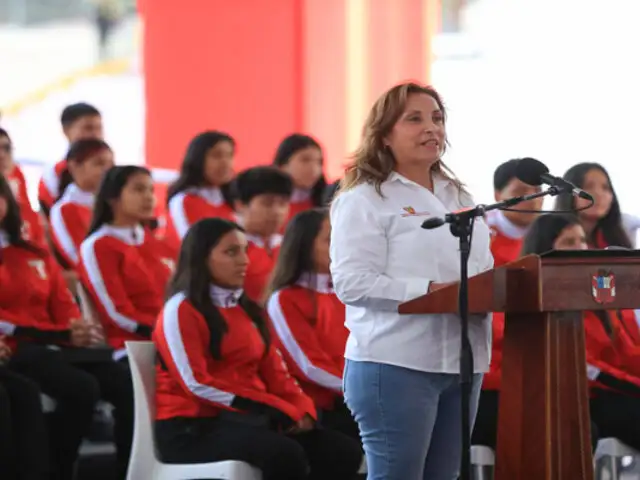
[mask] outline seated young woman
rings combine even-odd
[[[269,335],[268,327],[259,307],[245,296],[242,289],[248,264],[247,240],[241,226],[216,217],[195,222],[184,237],[176,270],[169,287],[168,299],[154,329],[153,337],[159,360],[156,369],[156,441],[161,460],[170,463],[196,463],[230,460],[244,461],[260,469],[264,480],[330,479],[335,480],[355,478],[362,460],[362,453],[358,442],[338,432],[316,427],[317,412],[312,399],[305,394],[290,374]]]
[[[49,480],[50,472],[49,449],[47,439],[47,428],[44,413],[42,409],[40,391],[36,385],[27,378],[12,371],[5,365],[11,355],[11,350],[5,341],[0,336],[0,473],[3,479],[10,480]]]
[[[62,173],[60,185],[60,197],[51,208],[50,215],[50,234],[55,254],[59,257],[59,261],[66,269],[75,270],[79,259],[79,248],[88,231],[95,199],[95,195],[105,172],[113,166],[113,154],[110,148],[104,141],[96,139],[82,139],[71,145],[66,158],[67,167]]]
[[[236,141],[226,133],[218,131],[204,131],[192,138],[185,153],[181,166],[179,176],[167,189],[167,218],[166,239],[174,248],[178,249],[182,239],[192,224],[203,218],[218,217],[232,220],[236,220],[230,183],[234,177],[233,165],[236,147]]]
[[[115,166],[106,173],[98,191],[89,232],[80,249],[79,273],[82,284],[86,287],[99,311],[108,344],[115,349],[114,359],[118,360],[126,355],[125,341],[150,339],[152,327],[163,304],[164,292],[175,263],[176,252],[142,225],[154,216],[155,197],[153,181],[149,170],[138,166]]]
[[[56,409],[51,415],[50,429],[52,465],[57,468],[53,479],[71,479],[80,444],[91,424],[95,405],[101,397],[114,406],[119,466],[122,478],[126,469],[130,451],[133,422],[133,395],[130,374],[126,366],[109,360],[87,363],[71,364],[64,351],[78,347],[89,347],[101,341],[90,325],[82,320],[79,309],[66,285],[56,261],[46,252],[21,238],[21,220],[18,206],[6,181],[0,176],[0,334],[5,335],[13,353],[8,364],[12,370],[33,380],[42,392],[55,399]]]
[[[491,369],[485,377],[472,437],[472,443],[478,445],[484,445],[495,449],[496,445],[499,403],[501,380],[502,346],[504,331],[504,314],[494,314]],[[580,250],[587,249],[587,242],[585,233],[578,220],[575,216],[556,214],[547,214],[539,217],[533,222],[524,238],[521,255],[540,254],[553,250]],[[595,352],[589,346],[589,337],[592,333],[590,317],[594,312],[584,312],[585,326],[587,341],[587,359],[589,363],[600,356],[600,352]],[[600,428],[601,424],[593,414],[593,400],[591,406],[592,411],[591,434],[593,448],[595,449],[599,436],[604,433]],[[640,387],[640,378],[637,383]]]
[[[342,394],[342,382],[345,346],[349,332],[345,326],[345,308],[333,291],[330,274],[329,244],[331,228],[327,211],[323,209],[311,209],[298,214],[289,223],[280,248],[280,252],[267,293],[266,307],[270,318],[275,340],[290,370],[303,389],[314,401],[321,415],[321,423],[324,427],[337,430],[359,440],[359,430],[357,424],[346,407]]]

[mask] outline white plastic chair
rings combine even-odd
[[[620,480],[620,464],[623,457],[639,457],[640,453],[636,451],[619,440],[613,437],[605,438],[599,440],[595,454],[596,470],[596,479],[604,478],[603,472],[606,468],[609,473],[608,479],[612,480]]]
[[[197,464],[165,464],[159,461],[156,453],[153,429],[153,425],[155,410],[154,400],[155,386],[155,348],[152,342],[139,342],[127,341],[126,346],[133,380],[135,407],[135,419],[132,449],[128,471],[127,480],[138,480],[142,479],[157,480],[179,480],[199,478],[213,478],[235,480],[262,480],[262,475],[259,470],[246,463],[238,461],[227,461]]]
[[[486,446],[474,445],[471,448],[471,456],[472,476],[474,480],[493,480],[493,471],[495,464],[495,455],[494,450]]]

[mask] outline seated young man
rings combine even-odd
[[[64,108],[60,118],[63,133],[70,145],[82,139],[90,138],[103,139],[103,130],[102,119],[100,111],[92,105],[85,103],[75,103]],[[51,208],[60,195],[60,178],[67,165],[66,159],[63,159],[44,170],[43,174],[38,187],[38,200],[43,214],[48,217]]]
[[[249,244],[248,248],[249,264],[245,279],[245,291],[249,298],[259,304],[263,304],[263,294],[276,261],[282,236],[278,233],[288,218],[290,198],[293,190],[293,183],[289,175],[274,167],[261,166],[247,169],[238,175],[235,182],[236,204],[236,209],[241,224],[245,230]]]
[[[492,412],[497,412],[497,406],[501,381],[501,375],[502,343],[504,335],[504,313],[494,313],[492,324],[492,353],[490,369],[484,376],[478,411],[472,440],[474,444],[484,445],[495,448],[496,434],[496,415]],[[491,230],[491,250],[494,257],[494,265],[497,267],[516,260],[520,257],[524,238],[530,226],[538,215],[530,213],[523,213],[515,211],[503,211],[495,210],[488,213],[485,219]],[[494,172],[494,186],[495,198],[498,202],[509,198],[533,194],[540,190],[539,186],[528,185],[516,178],[516,170],[520,159],[512,159],[500,165]],[[543,201],[541,198],[519,204],[516,208],[523,210],[541,210]]]
[[[491,250],[494,257],[494,266],[497,267],[516,260],[520,255],[523,239],[527,232],[529,226],[537,218],[536,214],[513,211],[507,211],[493,210],[488,213],[485,220],[490,228],[492,236],[491,243]],[[541,187],[528,185],[519,180],[516,176],[516,169],[521,159],[512,159],[500,165],[494,172],[494,195],[497,202],[510,198],[527,195],[539,192]],[[518,204],[514,209],[521,210],[542,210],[543,198],[539,198]]]

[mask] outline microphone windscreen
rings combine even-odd
[[[439,217],[431,217],[426,220],[421,224],[421,228],[426,229],[432,229],[437,228],[445,224],[445,220]]]
[[[526,184],[536,186],[541,185],[543,183],[541,176],[549,172],[549,169],[541,162],[533,158],[528,157],[520,159],[515,170],[515,176],[521,181]]]

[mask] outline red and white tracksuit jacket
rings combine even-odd
[[[296,284],[277,291],[269,298],[266,307],[277,342],[290,370],[300,383],[304,391],[312,398],[320,409],[332,409],[336,398],[342,395],[342,383],[345,347],[349,332],[345,326],[345,307],[335,295],[329,275],[305,273]]]
[[[149,339],[157,316],[162,308],[165,289],[175,264],[175,252],[151,233],[140,226],[132,227],[117,227],[110,225],[104,225],[82,242],[80,250],[79,272],[81,281],[88,291],[100,314],[107,341],[116,351],[115,358],[125,356],[124,341],[135,340]]]
[[[273,343],[267,347],[258,329],[249,316],[238,302],[242,291],[232,291],[211,287],[212,300],[225,322],[227,330],[222,336],[219,359],[214,358],[210,345],[210,328],[204,317],[190,302],[184,293],[175,294],[165,303],[152,336],[161,360],[156,368],[156,419],[162,420],[177,417],[213,417],[224,411],[252,412],[256,405],[280,412],[293,421],[299,421],[306,413],[316,419],[316,412],[313,400],[304,393],[294,378],[290,375],[280,354]]]

